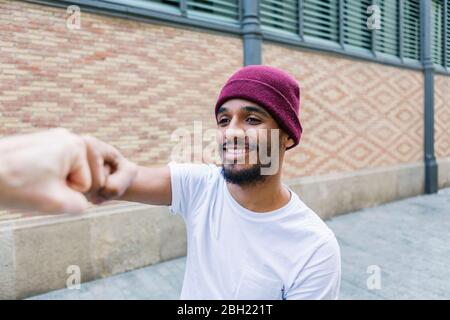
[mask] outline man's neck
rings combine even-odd
[[[262,213],[272,211],[281,208],[289,202],[291,196],[289,190],[282,184],[280,175],[274,175],[272,176],[267,176],[264,181],[254,184],[241,186],[236,184],[227,183],[228,190],[233,197],[240,205],[249,210]]]

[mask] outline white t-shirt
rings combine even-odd
[[[186,223],[188,247],[187,260],[181,299],[337,299],[340,286],[341,268],[339,246],[333,233],[321,219],[311,209],[306,206],[291,189],[291,200],[281,208],[270,212],[256,213],[241,206],[228,191],[227,184],[221,173],[222,168],[215,165],[197,164],[177,164],[173,162],[168,164],[171,172],[172,200],[170,212],[180,214]]]

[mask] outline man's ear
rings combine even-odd
[[[285,149],[287,149],[293,146],[295,142],[294,141],[290,136],[285,133],[282,138],[282,144],[284,145]]]

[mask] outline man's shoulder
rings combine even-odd
[[[181,163],[173,161],[168,163],[170,174],[172,194],[172,202],[171,211],[175,213],[180,213],[186,219],[192,215],[196,207],[201,201],[205,199],[205,195],[210,194],[215,188],[220,175],[218,166],[212,164],[186,163]]]
[[[184,177],[207,178],[212,178],[220,176],[221,167],[214,164],[198,163],[188,163],[182,162],[184,163],[172,161],[168,163],[171,173],[181,173]]]
[[[183,162],[171,161],[167,164],[170,166],[174,166],[179,167],[185,169],[191,169],[198,170],[196,169],[211,170],[218,170],[222,167],[217,166],[216,164],[210,163],[203,163],[187,162]]]
[[[294,193],[295,201],[295,205],[292,210],[291,217],[297,222],[292,224],[295,227],[293,231],[299,236],[307,237],[312,241],[319,245],[328,241],[332,241],[335,237],[334,233],[328,226],[322,218],[312,209],[302,201],[298,195]]]

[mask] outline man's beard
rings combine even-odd
[[[232,183],[241,186],[252,186],[257,184],[262,183],[266,180],[267,175],[261,173],[263,172],[262,168],[271,168],[271,161],[267,164],[261,164],[258,159],[257,163],[245,168],[235,168],[240,166],[237,162],[225,164],[223,164],[223,169],[221,172],[223,176],[227,183]],[[258,144],[249,143],[249,152],[255,152],[259,155],[260,150]],[[268,155],[270,156],[271,152],[270,145],[268,148]],[[223,160],[223,153],[222,158]]]
[[[235,164],[223,165],[222,174],[226,182],[242,186],[246,186],[255,185],[262,182],[266,179],[266,175],[261,175],[261,168],[264,166],[260,164],[256,164],[248,168],[242,169],[234,169]]]

